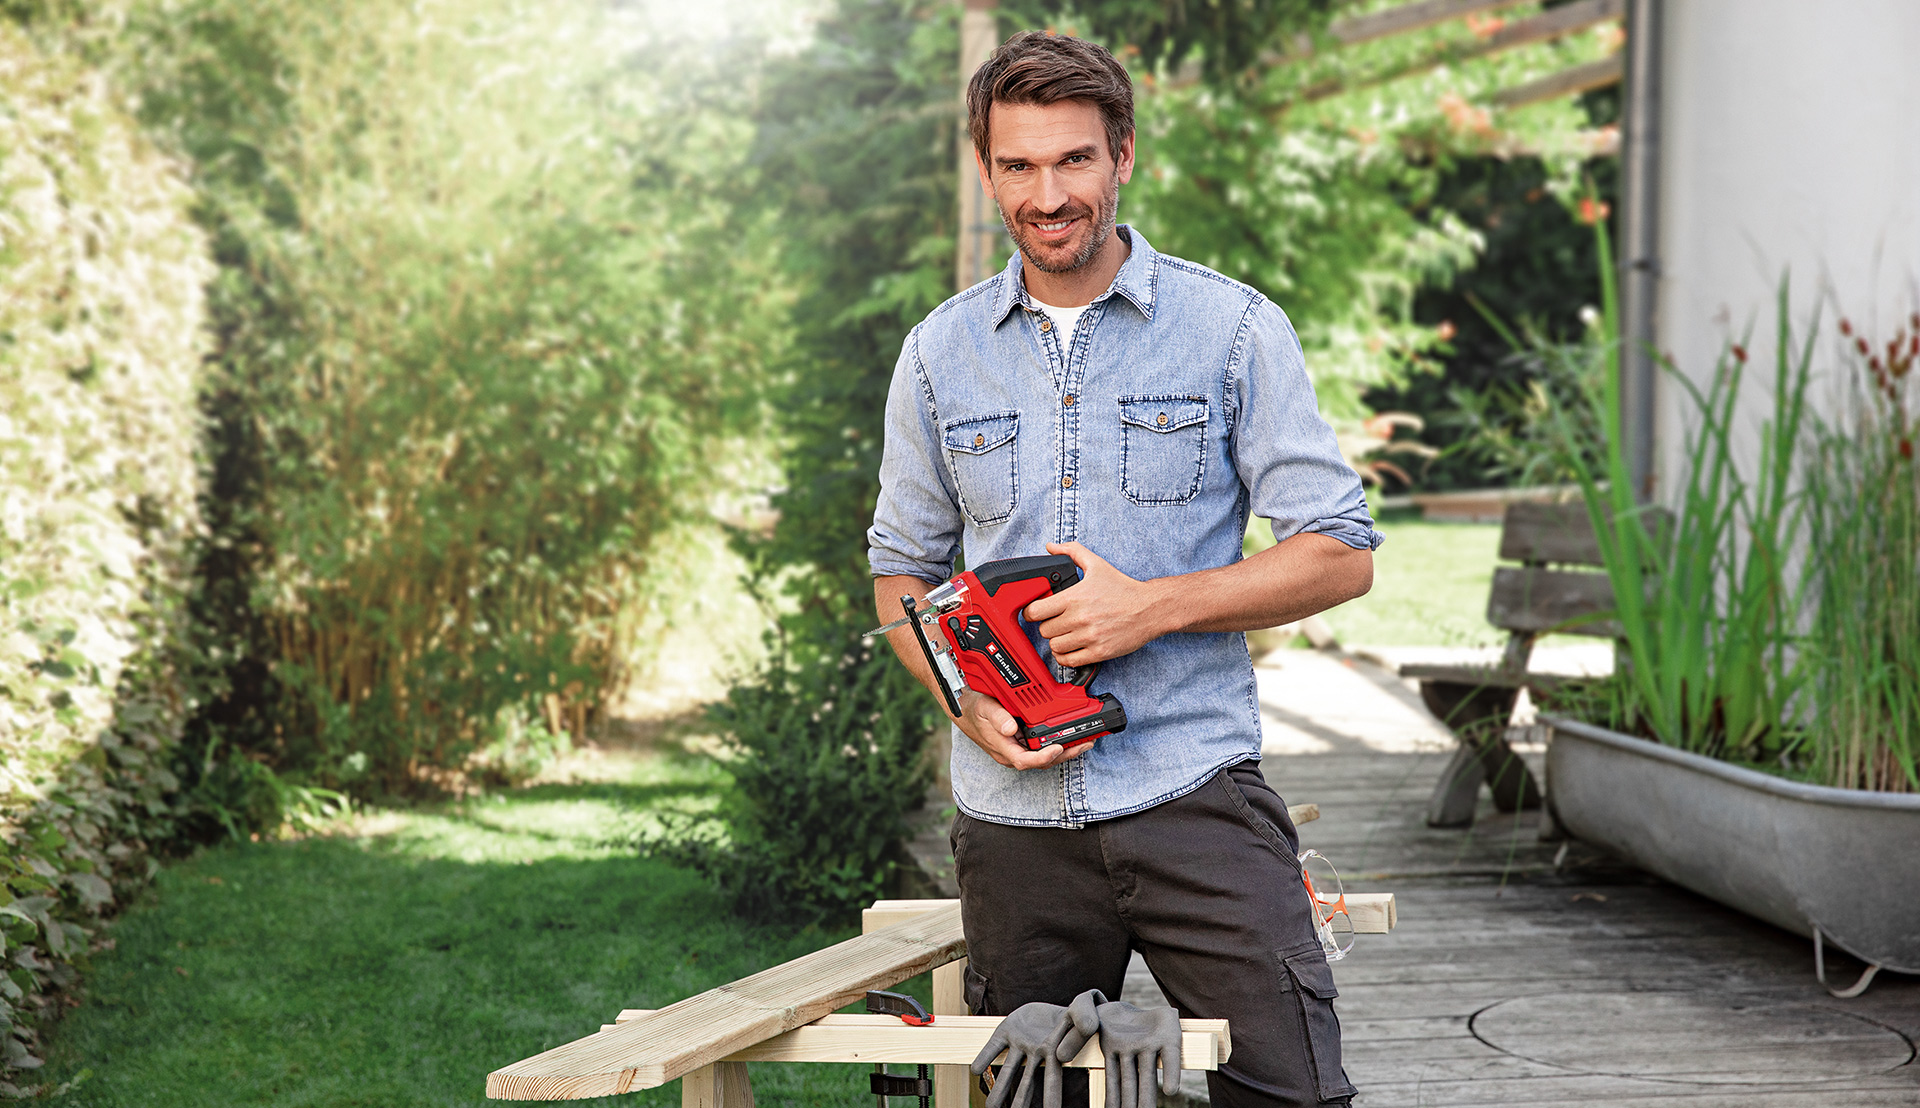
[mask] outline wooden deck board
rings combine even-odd
[[[1267,755],[1262,772],[1289,803],[1316,802],[1322,818],[1300,829],[1302,845],[1328,854],[1354,892],[1390,887],[1397,894],[1400,923],[1392,936],[1362,938],[1350,958],[1335,965],[1347,1071],[1361,1093],[1356,1106],[1599,1106],[1605,1108],[1795,1108],[1802,1105],[1920,1105],[1920,1065],[1910,1062],[1879,1072],[1816,1082],[1729,1084],[1580,1072],[1507,1053],[1474,1036],[1473,1016],[1501,1002],[1540,1004],[1557,997],[1574,1009],[1623,994],[1676,994],[1835,1011],[1876,1021],[1911,1040],[1920,1039],[1920,978],[1882,975],[1865,997],[1834,1001],[1814,980],[1808,942],[1628,868],[1577,842],[1558,873],[1552,864],[1561,844],[1538,841],[1536,814],[1501,815],[1483,795],[1479,822],[1469,833],[1426,828],[1423,803],[1444,753],[1381,753],[1340,732],[1339,720],[1320,715],[1313,720],[1335,749],[1329,753]],[[1505,1047],[1580,1057],[1588,1068],[1620,1072],[1661,1065],[1687,1069],[1686,1051],[1713,1048],[1715,1059],[1699,1068],[1763,1066],[1781,1049],[1879,1050],[1889,1036],[1862,1026],[1729,1049],[1712,1027],[1676,1036],[1668,1055],[1656,1050],[1625,1058],[1578,1051],[1549,1033],[1514,1032]],[[1623,1034],[1624,1016],[1597,1010],[1582,1032],[1594,1038]]]

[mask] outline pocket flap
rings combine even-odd
[[[1339,996],[1331,969],[1322,952],[1315,950],[1294,955],[1285,959],[1285,964],[1301,989],[1321,999],[1332,999]]]
[[[953,421],[947,425],[945,432],[945,444],[951,450],[962,453],[983,454],[1003,445],[1016,435],[1018,413],[1004,413],[997,415]]]
[[[1208,402],[1203,398],[1190,396],[1125,397],[1119,400],[1122,422],[1151,431],[1165,433],[1206,422],[1208,415]]]

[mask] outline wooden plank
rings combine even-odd
[[[1314,821],[1320,818],[1320,810],[1317,803],[1305,803],[1296,805],[1290,805],[1287,810],[1290,819],[1296,827],[1302,824]]]
[[[1591,618],[1614,610],[1615,604],[1610,581],[1605,574],[1552,570],[1533,567],[1498,567],[1488,601],[1487,618],[1491,625],[1506,630],[1561,633],[1617,638],[1624,632],[1616,620]]]
[[[726,1056],[728,1062],[783,1062],[956,1065],[964,1070],[985,1046],[1002,1017],[988,1016],[945,1016],[924,1027],[912,1027],[888,1015],[834,1014]],[[1231,1043],[1227,1020],[1182,1019],[1182,1069],[1213,1070],[1230,1057]],[[1096,1035],[1067,1065],[1079,1068],[1102,1069],[1104,1061]],[[657,1013],[650,1010],[623,1010],[613,1029]]]
[[[1480,56],[1560,37],[1603,23],[1623,19],[1625,12],[1625,0],[1578,0],[1574,2],[1548,9],[1535,16],[1507,23],[1470,49],[1469,56]]]
[[[1387,934],[1397,925],[1397,907],[1393,893],[1345,893],[1348,914],[1352,921],[1356,934]]]
[[[745,1062],[719,1061],[685,1075],[682,1082],[682,1108],[755,1108],[750,1079]]]
[[[1507,509],[1498,554],[1500,559],[1533,563],[1555,563],[1602,567],[1601,554],[1584,501],[1563,503],[1514,503]],[[1664,509],[1650,509],[1641,516],[1642,520],[1658,540],[1671,524],[1672,514]],[[1612,519],[1609,509],[1605,517]]]
[[[946,898],[942,899],[899,899],[877,900],[869,907],[862,910],[862,934],[871,933],[892,925],[941,909],[958,909],[959,899]]]
[[[1498,555],[1501,560],[1534,563],[1558,563],[1598,566],[1603,564],[1586,505],[1582,500],[1565,503],[1520,502],[1509,505],[1505,514]]]
[[[1567,69],[1523,84],[1499,91],[1488,97],[1488,102],[1498,107],[1510,109],[1537,102],[1560,98],[1619,83],[1624,79],[1624,56],[1617,53],[1606,58]]]
[[[487,1096],[497,1099],[578,1099],[656,1087],[749,1046],[801,1026],[860,999],[868,989],[885,988],[966,954],[957,903],[846,941],[663,1008],[645,1017],[558,1047],[499,1069],[488,1075]]]
[[[961,959],[933,969],[932,977],[932,1012],[936,1018],[967,1015],[967,1008],[964,991],[964,977],[968,961]],[[967,1067],[956,1065],[936,1065],[933,1070],[934,1088],[933,1108],[967,1108],[975,1087]]]
[[[1352,45],[1419,29],[1469,15],[1517,6],[1522,0],[1423,0],[1418,2],[1359,16],[1336,19],[1328,25],[1328,33],[1343,45]]]

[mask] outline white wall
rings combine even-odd
[[[1658,235],[1661,267],[1656,320],[1657,346],[1694,380],[1706,380],[1725,341],[1753,327],[1755,360],[1748,377],[1770,374],[1775,291],[1782,273],[1790,269],[1797,317],[1807,318],[1819,293],[1830,294],[1822,352],[1833,350],[1833,307],[1887,333],[1920,299],[1920,0],[1663,0]],[[1656,464],[1662,493],[1674,487],[1690,400],[1665,375],[1656,387]],[[1815,359],[1817,367],[1836,363],[1831,355]],[[1813,391],[1831,396],[1831,383]]]

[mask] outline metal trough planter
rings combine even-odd
[[[1819,936],[1872,966],[1920,974],[1920,796],[1834,788],[1789,781],[1576,721],[1549,717],[1554,733],[1547,752],[1547,797],[1555,818],[1573,836],[1610,848],[1641,868],[1712,899],[1806,937]]]

